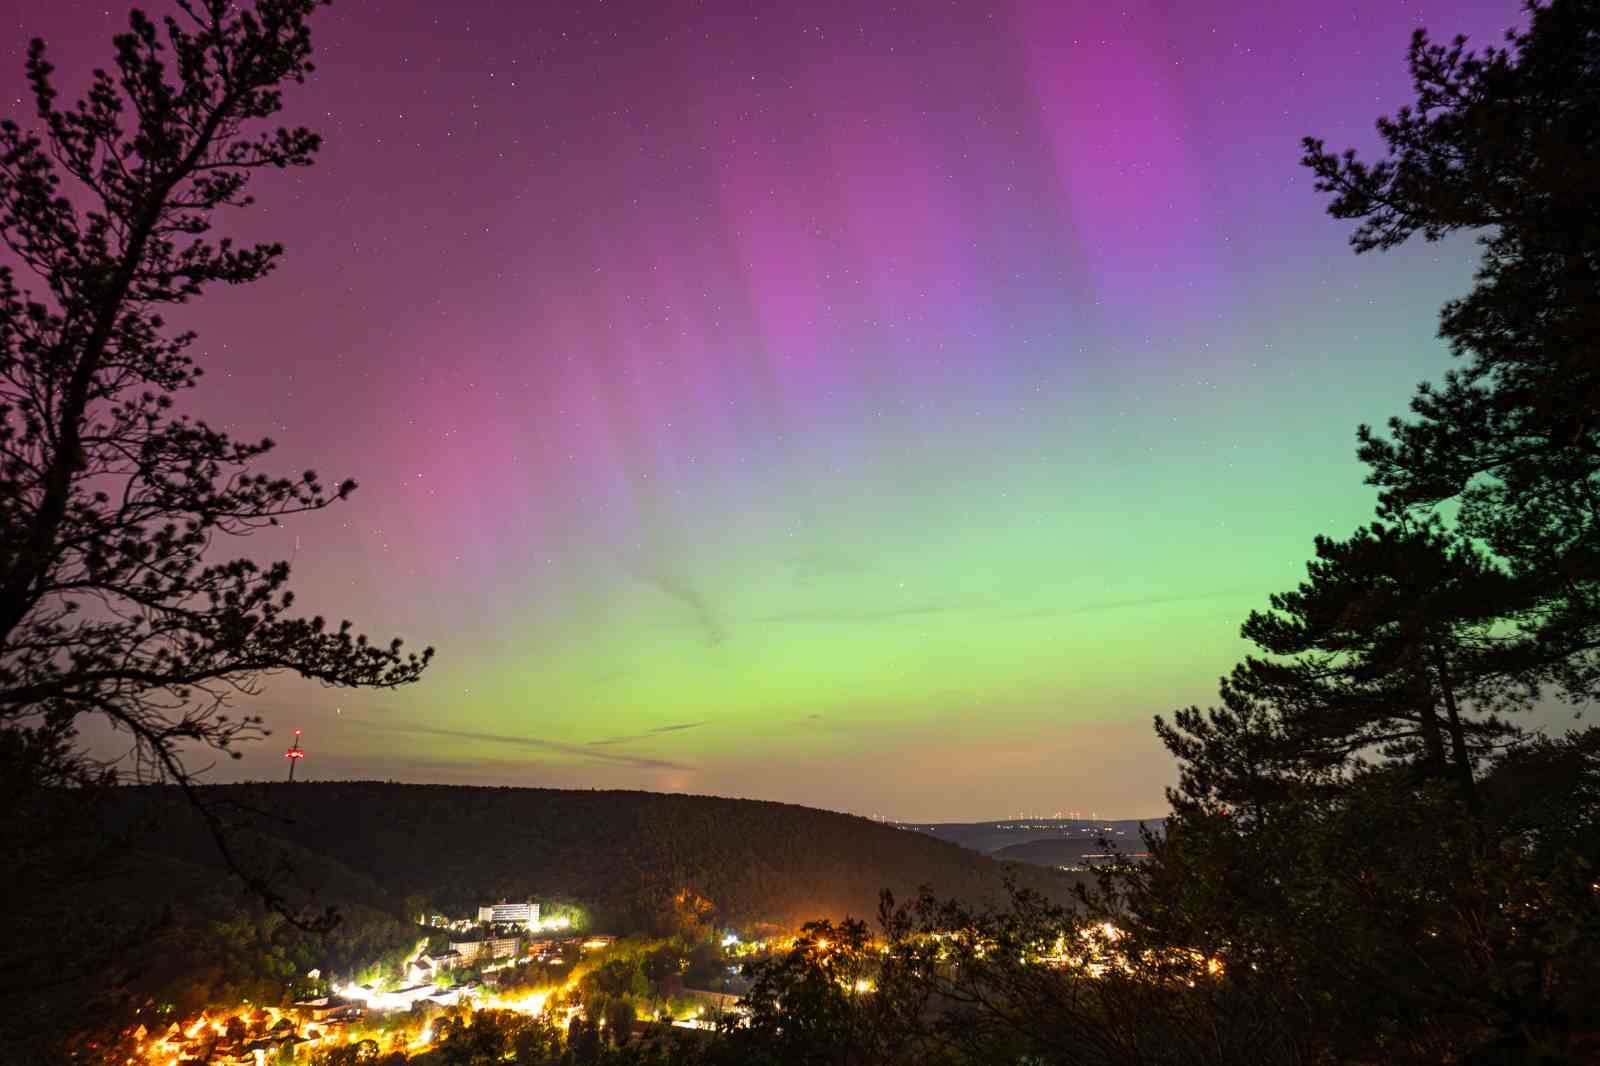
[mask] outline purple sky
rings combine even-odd
[[[1300,135],[1371,148],[1373,119],[1407,101],[1404,48],[1414,26],[1491,41],[1519,15],[1512,2],[827,3],[341,3],[317,15],[318,74],[289,95],[290,115],[326,135],[317,167],[258,179],[258,204],[229,227],[288,245],[284,266],[263,284],[210,294],[180,317],[199,332],[209,374],[196,406],[247,437],[269,432],[283,443],[275,467],[361,480],[355,500],[244,547],[294,561],[303,606],[440,649],[428,680],[404,693],[347,695],[278,680],[259,705],[281,736],[251,752],[237,773],[278,777],[288,730],[306,729],[305,775],[689,790],[755,796],[904,817],[972,818],[1054,810],[1155,814],[1172,767],[1149,730],[1150,715],[1207,699],[1241,650],[1236,628],[1247,611],[1299,578],[1314,533],[1346,534],[1371,508],[1352,455],[1354,426],[1401,410],[1413,385],[1449,364],[1434,334],[1436,307],[1470,277],[1471,245],[1444,244],[1356,259],[1297,164]],[[119,4],[0,2],[0,97],[23,120],[22,42],[43,35],[71,93],[126,19]]]

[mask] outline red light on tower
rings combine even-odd
[[[293,782],[296,764],[306,756],[299,742],[303,731],[297,728],[294,732],[294,743],[285,751],[284,756],[289,762],[289,770],[288,781]]]

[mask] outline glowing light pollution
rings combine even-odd
[[[974,818],[1060,809],[1157,814],[1171,766],[1148,729],[1151,714],[1206,699],[1239,653],[1242,615],[1297,579],[1315,532],[1346,533],[1371,507],[1352,453],[1354,426],[1401,411],[1413,384],[1449,364],[1434,334],[1436,306],[1466,284],[1473,250],[1463,242],[1355,259],[1296,161],[1301,134],[1370,149],[1372,120],[1408,99],[1402,54],[1415,25],[1488,43],[1518,17],[1512,0],[1439,2],[774,4],[639,0],[558,5],[341,1],[318,21],[319,73],[291,95],[291,117],[320,129],[328,146],[312,171],[262,177],[239,234],[284,240],[288,259],[265,284],[208,295],[181,323],[199,329],[210,373],[196,405],[237,432],[280,439],[279,467],[361,479],[354,501],[247,544],[252,553],[293,558],[303,607],[441,650],[427,681],[406,692],[358,697],[280,680],[260,706],[281,737],[303,727],[313,749],[300,776],[678,789],[780,799],[901,817]],[[119,5],[27,0],[5,18],[7,110],[27,117],[20,63],[27,35],[50,39],[64,86],[77,87],[125,19]],[[280,779],[279,747],[266,743],[231,772]]]

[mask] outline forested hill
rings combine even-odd
[[[596,920],[625,930],[658,927],[673,914],[673,898],[686,891],[709,900],[722,922],[797,924],[813,917],[874,916],[882,888],[908,899],[923,884],[939,895],[979,902],[1003,898],[1005,878],[1064,900],[1071,881],[1053,871],[994,861],[957,845],[853,816],[773,802],[642,792],[489,788],[364,782],[216,786],[205,791],[211,801],[269,813],[249,820],[265,839],[253,840],[249,850],[258,857],[287,841],[293,864],[327,866],[375,883],[395,908],[425,907],[458,913],[490,899],[564,897],[593,910]],[[178,808],[162,812],[161,831],[147,846],[193,861],[206,861],[208,845],[194,820]],[[170,792],[145,792],[143,798],[162,807],[181,802]]]

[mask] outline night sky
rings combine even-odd
[[[1173,765],[1150,731],[1151,715],[1206,699],[1244,649],[1236,630],[1245,613],[1300,578],[1314,533],[1344,534],[1368,517],[1373,498],[1353,457],[1355,425],[1401,412],[1413,386],[1450,364],[1435,334],[1437,306],[1466,287],[1476,252],[1466,241],[1356,258],[1297,162],[1302,134],[1371,151],[1374,119],[1408,100],[1404,48],[1415,25],[1489,44],[1519,16],[1512,0],[1051,2],[341,2],[317,16],[318,74],[289,95],[289,115],[327,138],[314,169],[261,175],[231,232],[286,243],[286,261],[265,283],[211,293],[177,318],[198,331],[208,375],[191,408],[243,435],[278,438],[275,469],[360,479],[353,501],[239,545],[259,558],[293,557],[300,607],[440,650],[424,683],[396,693],[348,694],[277,678],[256,706],[278,734],[214,776],[281,777],[287,732],[305,729],[304,777],[643,788],[752,796],[904,818],[972,819],[1061,810],[1132,817],[1159,814]],[[122,3],[0,0],[4,112],[32,120],[21,72],[24,39],[43,35],[73,97],[127,18]]]

